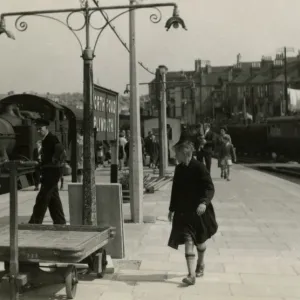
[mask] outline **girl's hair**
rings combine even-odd
[[[220,129],[221,132],[222,128],[226,133],[227,131],[227,127],[225,126],[221,126]]]
[[[224,134],[223,140],[226,141],[230,141],[230,136],[226,134],[225,136]]]
[[[187,156],[191,156],[193,154],[194,148],[193,143],[189,141],[187,141],[174,145],[174,147],[173,148],[175,152],[182,152]]]

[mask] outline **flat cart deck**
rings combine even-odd
[[[43,225],[20,224],[18,229],[19,259],[19,272],[16,279],[16,287],[20,292],[23,287],[65,283],[67,298],[71,299],[75,298],[76,294],[78,279],[77,271],[74,264],[87,264],[92,272],[96,273],[98,277],[102,277],[105,271],[107,262],[106,257],[106,253],[103,248],[114,236],[115,232],[114,228],[109,227],[103,228],[92,226]],[[9,273],[10,247],[9,226],[0,227],[0,261],[5,262],[5,271]],[[40,267],[41,263],[62,264],[67,264],[67,266],[61,267],[57,265],[54,272],[43,271]],[[8,273],[2,275],[2,281],[10,282],[10,277]]]
[[[75,264],[87,264],[90,270],[94,272],[99,276],[103,275],[107,263],[105,250],[103,248],[115,235],[115,228],[109,227],[101,228],[97,226],[40,225],[30,224],[18,224],[18,202],[17,179],[19,175],[33,172],[37,162],[8,161],[0,164],[0,177],[10,177],[10,222],[9,226],[0,227],[0,261],[3,261],[5,265],[5,270],[4,274],[0,274],[1,284],[6,283],[10,286],[10,300],[19,300],[19,293],[24,287],[33,286],[44,284],[52,284],[65,283],[67,298],[74,299],[76,294],[78,279],[78,275]],[[64,264],[67,265],[62,267],[58,265],[52,273],[41,270],[40,263]]]

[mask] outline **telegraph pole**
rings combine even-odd
[[[284,69],[284,91],[285,109],[285,115],[288,115],[289,111],[289,107],[288,92],[288,86],[287,69],[287,52],[294,52],[294,48],[290,47],[284,47],[276,51],[278,51],[282,55],[283,53]]]
[[[243,99],[243,108],[244,122],[246,126],[248,122],[246,121],[248,121],[247,118],[247,113],[246,98],[246,92],[244,92]]]
[[[129,15],[129,28],[130,50],[130,129],[131,135],[129,143],[130,147],[129,165],[130,177],[130,195],[131,213],[132,221],[135,223],[143,223],[143,167],[142,158],[141,139],[140,116],[140,103],[138,97],[137,70],[136,45],[135,20],[135,10],[130,10]],[[130,5],[134,5],[136,0],[130,0]]]
[[[288,48],[284,47],[284,87],[285,103],[285,115],[288,115],[289,111],[289,107],[288,94],[288,89],[287,72],[287,49]]]

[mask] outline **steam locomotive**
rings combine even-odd
[[[40,139],[33,123],[35,119],[40,118],[47,119],[50,123],[49,130],[55,134],[63,145],[66,150],[68,158],[72,168],[72,181],[76,174],[76,151],[69,151],[72,149],[76,150],[76,134],[83,124],[83,110],[68,106],[61,105],[49,99],[35,95],[27,94],[19,94],[6,97],[0,101],[0,160],[11,159],[32,160],[34,148],[36,147],[36,142]],[[116,125],[118,93],[94,84],[94,124],[95,152],[101,141],[106,141],[115,140],[117,131]],[[6,179],[0,178],[0,194],[6,192],[8,188],[8,182],[5,182]],[[30,176],[19,179],[23,187],[33,184]]]

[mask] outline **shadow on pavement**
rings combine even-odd
[[[34,299],[43,300],[66,300],[67,298],[65,291],[64,285],[62,284],[57,284],[55,285],[44,285],[35,287],[31,287],[20,294],[20,299],[25,300],[36,300]],[[4,287],[0,286],[0,299],[3,300],[9,300],[10,298],[10,292],[8,287]]]
[[[135,286],[142,282],[157,282],[169,284],[175,284],[179,288],[187,287],[186,285],[180,282],[176,281],[168,281],[177,278],[181,278],[185,277],[183,275],[173,274],[157,274],[141,275],[137,274],[137,275],[116,274],[115,278],[112,280],[116,281],[120,281],[125,283],[131,286],[133,285]]]
[[[19,224],[24,223],[28,223],[29,220],[31,216],[18,216],[18,222]],[[0,224],[9,224],[9,216],[4,216],[0,218]]]

